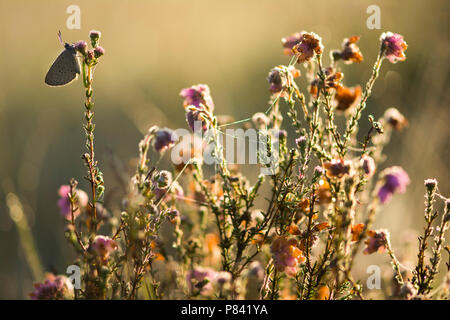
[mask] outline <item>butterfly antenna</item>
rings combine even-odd
[[[61,31],[59,30],[57,35],[59,40],[62,45],[64,45],[63,40],[62,42],[62,38]]]

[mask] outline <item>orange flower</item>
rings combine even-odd
[[[359,85],[355,87],[350,87],[340,86],[336,89],[336,93],[334,97],[335,100],[336,110],[341,111],[346,111],[352,109],[358,102],[361,96],[362,91],[360,86]]]
[[[330,291],[328,287],[329,286],[324,285],[324,286],[319,287],[316,297],[316,300],[329,300],[330,296]]]
[[[332,55],[335,60],[343,60],[345,64],[349,64],[353,62],[359,63],[363,61],[363,56],[359,48],[356,44],[359,41],[360,37],[358,36],[352,36],[352,37],[344,39],[342,46],[342,50],[340,51],[336,50],[332,51]]]
[[[362,232],[363,232],[365,225],[363,224],[357,224],[351,227],[352,241],[358,241]]]

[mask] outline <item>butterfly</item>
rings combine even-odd
[[[77,54],[74,45],[66,43],[64,45],[64,49],[55,60],[50,68],[47,73],[45,79],[45,83],[51,86],[60,86],[65,85],[71,82],[76,79],[80,73],[80,65],[76,55]],[[58,37],[61,44],[63,44],[61,37],[61,32],[59,32]]]

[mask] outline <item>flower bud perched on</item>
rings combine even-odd
[[[303,37],[304,31],[300,32],[298,32],[286,37],[282,38],[282,44],[284,48],[284,54],[290,56],[294,55],[293,50],[292,50],[295,46],[301,42]]]
[[[63,276],[56,276],[50,273],[48,273],[43,283],[34,283],[34,291],[28,295],[34,300],[58,300],[73,299],[74,293],[74,289],[71,281],[67,277]]]
[[[82,55],[86,55],[87,53],[87,43],[84,41],[81,40],[77,42],[74,45],[75,50],[82,54]]]
[[[388,59],[391,63],[395,63],[398,61],[404,61],[406,58],[404,52],[407,48],[407,44],[404,40],[402,35],[398,34],[395,34],[391,32],[385,32],[380,36],[381,45],[381,49],[383,52],[383,56]]]

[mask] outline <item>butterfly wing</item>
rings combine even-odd
[[[61,86],[67,84],[76,79],[78,74],[80,74],[80,66],[74,51],[69,49],[64,49],[56,59],[50,68],[45,78],[45,83],[51,86]]]

